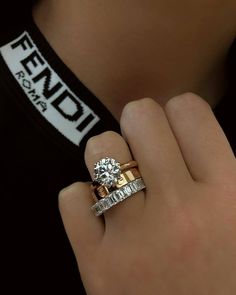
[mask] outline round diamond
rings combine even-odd
[[[107,157],[99,161],[95,164],[94,171],[94,180],[98,182],[99,184],[104,185],[108,187],[110,187],[116,184],[117,184],[118,181],[120,177],[121,172],[120,163],[115,160]]]

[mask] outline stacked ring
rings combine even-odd
[[[96,182],[93,182],[92,187],[93,194],[95,202],[107,196],[113,191],[122,187],[130,182],[134,181],[136,179],[141,178],[141,176],[137,168],[132,168],[121,173],[119,179],[118,179],[116,184],[111,187],[108,187],[104,185],[102,185]]]
[[[131,161],[125,164],[121,164],[115,160],[111,158],[106,157],[97,162],[94,166],[94,180],[91,186],[93,196],[95,203],[91,208],[94,212],[97,217],[112,207],[127,198],[146,188],[143,180],[137,167],[138,166],[136,161]]]

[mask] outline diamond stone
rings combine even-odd
[[[111,187],[115,185],[118,181],[120,177],[121,172],[120,163],[119,164],[116,160],[107,157],[99,161],[95,164],[94,171],[94,180],[98,182],[99,184],[104,185],[107,187]]]
[[[110,200],[109,198],[105,198],[103,202],[103,204],[106,209],[110,208],[111,205]]]
[[[132,191],[130,187],[128,186],[127,185],[124,189],[124,190],[126,194],[126,195],[130,196],[132,193]]]
[[[115,190],[112,194],[112,198],[113,198],[115,202],[119,202],[120,198],[120,197]]]
[[[91,208],[94,212],[96,216],[99,216],[112,207],[120,202],[142,190],[146,188],[145,183],[144,183],[142,178],[138,178],[120,188],[113,191],[106,197],[102,199],[101,199],[91,207]]]

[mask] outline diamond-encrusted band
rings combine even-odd
[[[140,191],[146,188],[146,187],[142,178],[138,178],[133,181],[130,182],[118,189],[117,189],[104,198],[100,200],[91,207],[91,208],[94,212],[96,216],[98,216],[102,214],[109,209],[120,202]]]

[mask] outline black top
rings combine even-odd
[[[0,122],[1,144],[1,203],[3,222],[3,227],[1,241],[1,252],[3,256],[0,262],[1,274],[5,274],[3,281],[7,282],[8,294],[16,294],[9,291],[17,285],[19,294],[36,294],[31,285],[41,294],[61,294],[82,294],[83,289],[75,260],[64,230],[58,209],[58,192],[64,187],[76,181],[88,181],[90,178],[84,163],[84,150],[87,139],[92,136],[111,129],[119,132],[119,125],[109,112],[99,101],[72,73],[52,50],[31,19],[24,27],[15,28],[0,38]],[[50,123],[44,116],[50,119],[56,116],[56,122]],[[8,69],[14,66],[18,69]]]
[[[88,181],[90,178],[84,163],[84,148],[88,138],[107,130],[112,130],[120,132],[119,125],[109,112],[93,94],[64,64],[49,45],[30,17],[24,24],[13,28],[0,36],[0,121],[1,143],[1,215],[2,219],[1,244],[1,290],[8,290],[3,294],[14,294],[16,287],[20,294],[85,294],[79,275],[75,259],[63,227],[58,208],[58,192],[64,187],[76,181]],[[230,86],[226,96],[218,106],[215,111],[235,151],[236,150],[235,119],[233,115],[233,91],[229,91],[234,83],[230,80]]]

